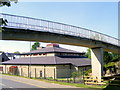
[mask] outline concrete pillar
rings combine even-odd
[[[98,78],[98,82],[101,82],[101,76],[103,76],[103,67],[104,61],[103,56],[104,52],[103,48],[99,47],[95,48],[92,48],[91,51],[91,57],[92,71],[92,76],[94,76]]]

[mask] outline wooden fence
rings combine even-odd
[[[102,78],[100,83],[99,80],[97,77],[93,76],[84,76],[84,84],[89,85],[109,85],[116,86],[120,86],[120,76],[113,76],[107,77],[103,77],[103,80]]]

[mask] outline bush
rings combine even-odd
[[[84,70],[84,75],[88,76],[91,72],[92,74],[92,69],[90,69],[85,71]]]
[[[73,72],[72,75],[73,79],[74,78],[78,77],[82,75],[80,72]]]

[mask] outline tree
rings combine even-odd
[[[84,73],[84,75],[88,76],[91,72],[92,74],[92,69],[88,69],[90,70],[85,70]]]
[[[35,42],[32,46],[31,50],[37,50],[37,47],[40,47],[40,43],[39,42]]]
[[[11,2],[17,3],[19,1],[17,0],[0,0],[0,7],[5,6],[11,7],[9,6],[11,6]]]
[[[105,51],[104,54],[104,63],[106,64],[112,61],[113,58],[112,53]]]
[[[112,53],[113,60],[111,61],[119,61],[120,59],[120,54]]]
[[[104,67],[104,68],[105,73],[108,69],[110,72],[111,73],[116,73],[116,69],[117,70],[119,66],[117,62],[119,62],[120,60],[120,54],[110,53],[105,52],[108,54],[104,55],[108,57],[106,59],[105,57],[104,64],[105,62]]]
[[[18,51],[13,52],[16,54],[20,54],[20,52]]]
[[[89,49],[91,48],[87,49],[87,52],[85,56],[89,58],[90,60],[91,58],[91,49]]]

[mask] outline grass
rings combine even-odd
[[[78,87],[83,88],[105,88],[107,86],[103,85],[101,86],[93,85],[87,85],[76,83],[70,83],[60,82],[54,81],[42,80],[43,81],[51,83],[54,83],[62,85],[66,85]],[[40,79],[40,81],[41,81],[41,80]]]
[[[87,85],[76,83],[68,83],[55,81],[51,81],[43,79],[39,79],[26,77],[22,76],[14,75],[6,74],[2,74],[5,75],[12,76],[25,78],[30,79],[32,79],[46,82],[51,83],[59,84],[62,85],[66,85],[78,87],[83,88],[98,88],[102,89],[106,87],[106,85],[99,86],[97,85]]]

